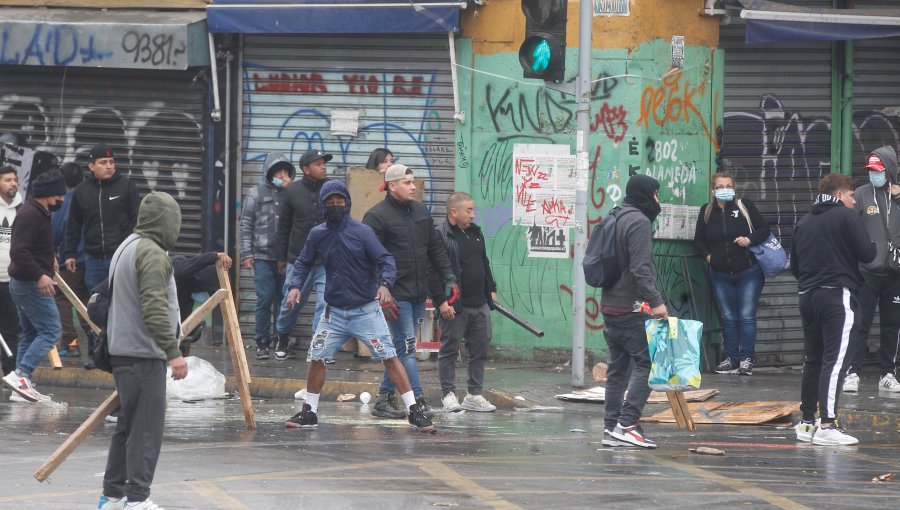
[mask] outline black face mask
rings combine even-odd
[[[62,208],[63,202],[58,202],[53,205],[49,205],[48,209],[50,212],[54,212],[59,210]]]
[[[333,205],[331,206],[325,206],[325,211],[324,215],[327,223],[332,225],[340,223],[343,219],[345,215],[345,206],[341,205]]]

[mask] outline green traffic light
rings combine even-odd
[[[531,67],[534,72],[539,73],[544,71],[549,67],[552,53],[550,45],[546,39],[541,39],[539,43],[535,45],[532,53],[533,61]]]

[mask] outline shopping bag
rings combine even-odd
[[[774,235],[770,233],[768,237],[764,242],[749,247],[749,251],[754,255],[765,276],[770,278],[776,276],[785,269],[787,261],[787,255],[779,240]]]
[[[650,356],[652,364],[648,382],[651,389],[661,391],[681,391],[699,389],[701,381],[700,366],[700,342],[703,326],[702,322],[691,320],[683,320],[670,316],[668,319],[650,319],[645,322],[645,326]]]

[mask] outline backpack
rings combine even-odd
[[[593,230],[582,262],[586,283],[593,287],[604,288],[612,286],[620,279],[622,272],[621,265],[616,252],[616,229],[617,219],[624,214],[633,211],[615,207]]]

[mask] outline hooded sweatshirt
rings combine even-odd
[[[871,262],[877,252],[857,213],[852,209],[845,207],[842,202],[828,195],[819,195],[810,212],[801,219],[795,228],[791,245],[790,267],[792,273],[798,280],[798,288],[801,293],[819,287],[847,288],[853,291],[858,289],[862,281],[858,264]]]
[[[324,217],[324,200],[335,193],[346,199],[345,214],[342,220],[336,223],[328,222],[315,226],[310,232],[302,251],[295,261],[290,288],[301,288],[316,260],[320,258],[326,270],[325,302],[330,305],[345,308],[362,306],[373,301],[379,285],[384,284],[390,289],[393,285],[397,272],[394,258],[380,243],[371,227],[350,217],[351,201],[349,193],[344,182],[333,180],[322,185],[319,202]]]
[[[243,203],[240,224],[240,260],[250,258],[273,261],[279,260],[279,254],[277,248],[277,230],[280,219],[285,187],[278,187],[272,183],[274,174],[279,168],[286,168],[292,180],[297,170],[282,153],[274,152],[268,154],[264,163],[264,181],[249,190]]]
[[[890,184],[898,184],[898,171],[897,156],[893,147],[887,146],[878,149],[870,153],[878,156],[884,164],[886,171],[887,183],[883,188],[877,189],[870,183],[860,186],[855,192],[856,209],[859,213],[868,235],[875,244],[877,251],[875,257],[871,262],[862,264],[861,269],[866,272],[881,276],[891,275],[888,265],[888,248],[889,240],[895,246],[900,246],[900,198],[892,198],[890,191]]]
[[[170,360],[181,355],[177,345],[180,334],[180,316],[173,267],[166,252],[174,246],[181,229],[181,213],[177,203],[170,195],[160,192],[148,194],[141,203],[134,232],[123,241],[113,256],[111,270],[113,288],[108,322],[109,352],[113,356]]]
[[[17,193],[8,205],[5,200],[0,199],[0,282],[8,282],[10,278],[8,272],[8,268],[10,261],[10,254],[12,227],[18,207],[23,203],[23,198],[21,194]]]

